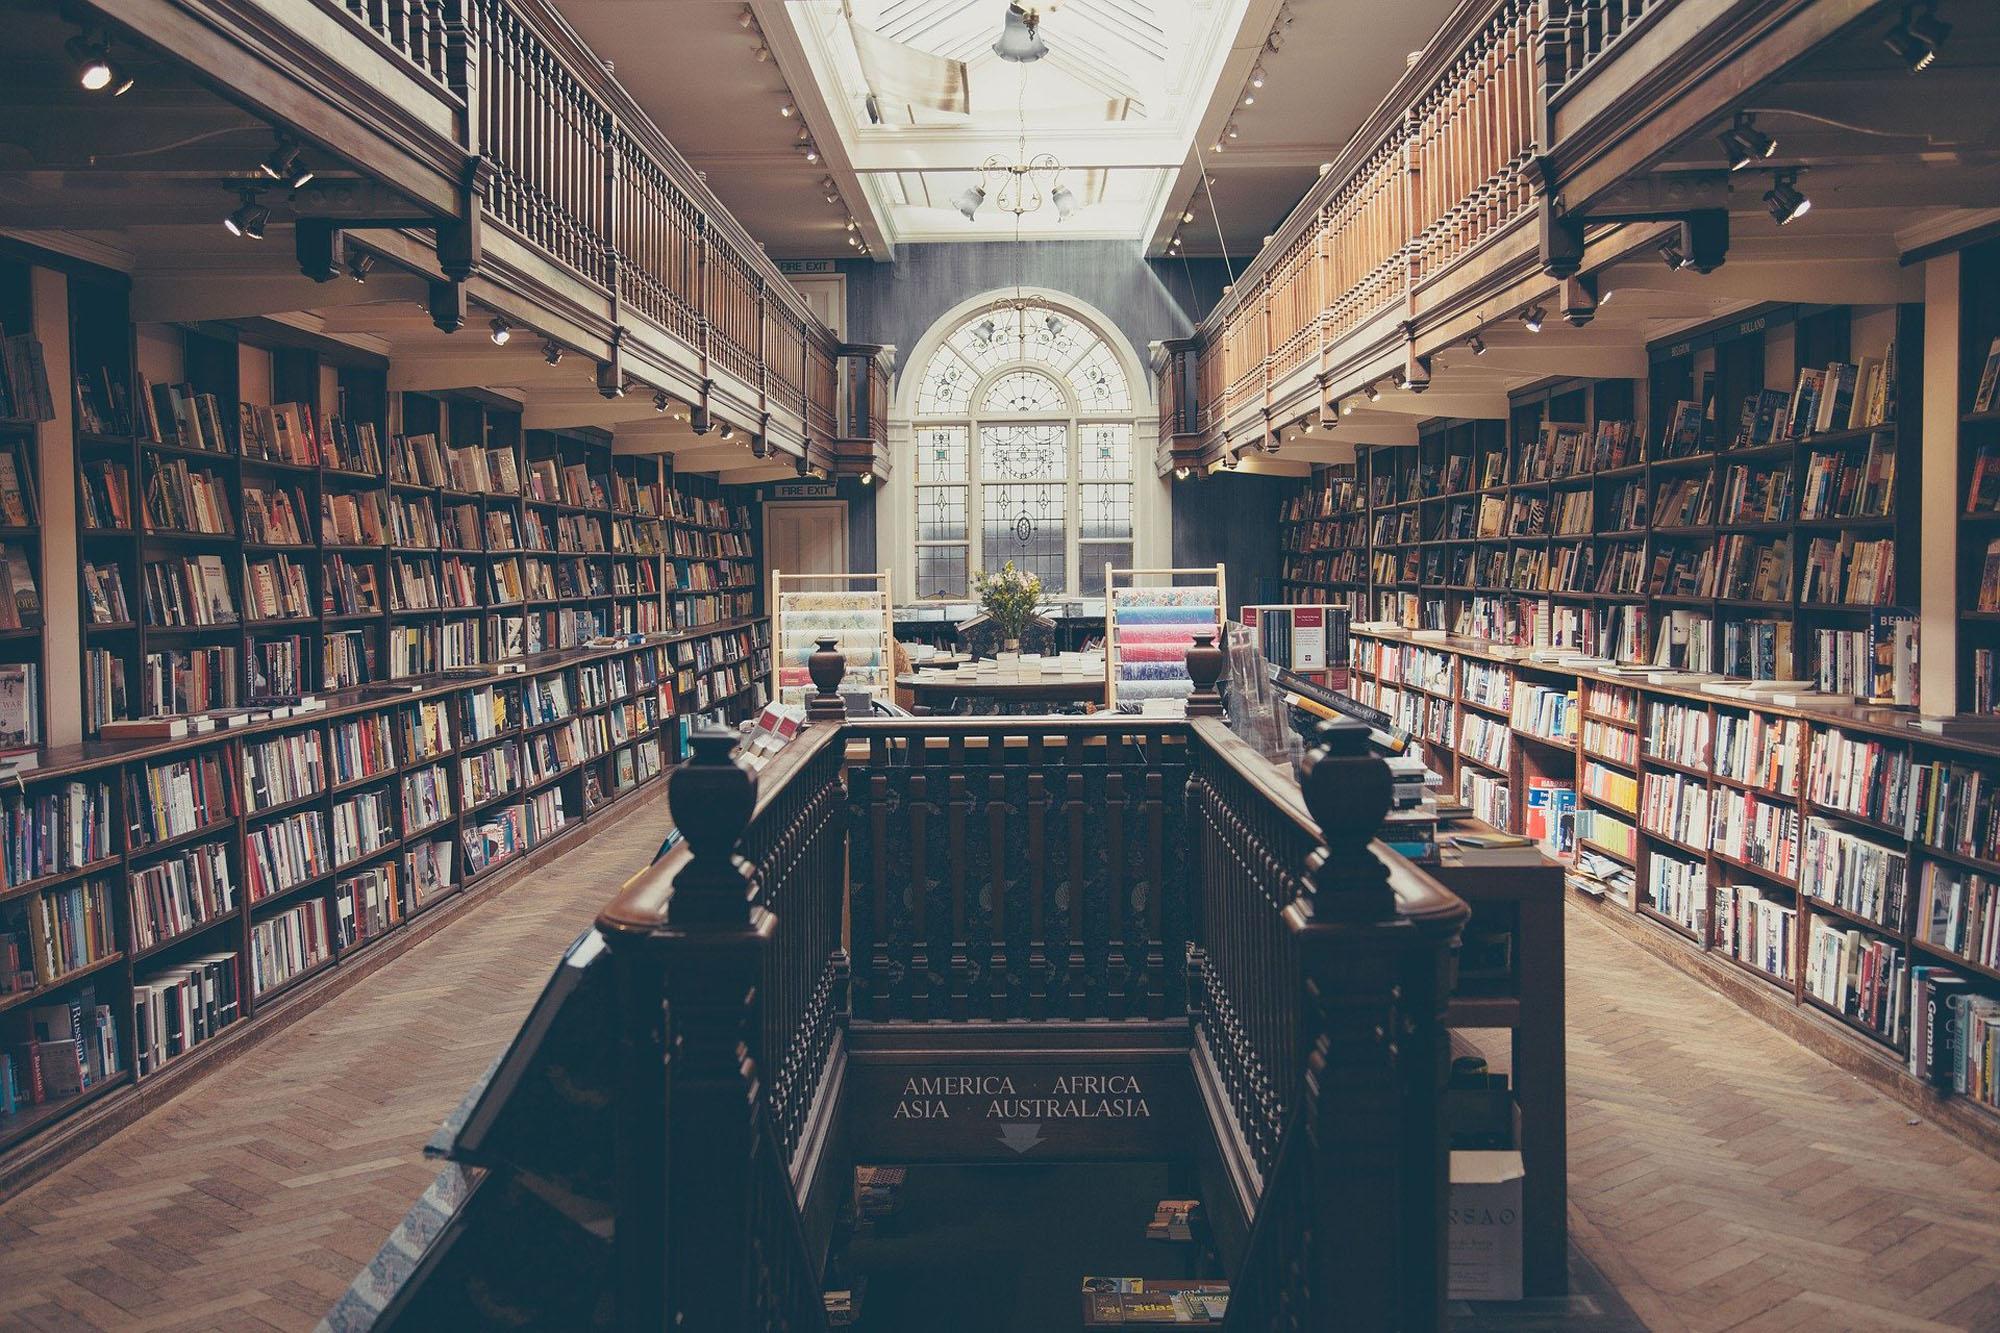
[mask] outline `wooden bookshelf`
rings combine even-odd
[[[22,992],[0,992],[0,1051],[13,1050],[29,1010],[82,997],[109,1008],[121,1063],[107,1081],[72,1097],[0,1116],[0,1153],[106,1093],[135,1082],[134,986],[200,958],[227,953],[241,1004],[239,1021],[253,1022],[288,989],[391,936],[423,911],[511,866],[648,786],[685,754],[690,718],[680,702],[706,696],[718,720],[744,712],[757,693],[699,696],[693,682],[681,690],[682,661],[758,662],[767,651],[760,622],[742,621],[651,637],[644,642],[539,655],[522,661],[520,671],[483,670],[454,681],[326,696],[326,709],[175,740],[97,742],[47,751],[0,807],[58,798],[77,782],[90,795],[102,834],[84,855],[44,871],[8,865],[0,876],[0,931],[10,931],[37,899],[87,883],[103,883],[112,902],[112,949]],[[173,862],[213,855],[225,868],[233,899],[227,907],[135,936],[141,914],[131,898],[135,878]],[[150,798],[149,771],[208,759],[224,775],[220,803],[146,837],[130,832]],[[270,924],[302,909],[323,928],[324,951],[291,970],[278,968],[261,989],[252,984],[252,953],[284,930]],[[411,820],[404,783],[435,768],[449,794],[449,809],[436,819]],[[280,844],[298,854],[288,870],[268,874],[269,892],[251,901],[252,870],[279,832],[313,831]],[[386,816],[367,843],[335,841],[336,813],[376,801]],[[376,873],[395,876],[373,929],[344,925],[368,914],[340,908]],[[421,894],[410,877],[420,851],[437,843],[449,848],[450,879]],[[449,743],[433,751],[411,745],[407,721],[429,707],[448,719]],[[277,787],[248,754],[276,742],[296,761],[292,778]]]
[[[1954,484],[1958,515],[1957,582],[1959,593],[1957,636],[1957,694],[1961,711],[1985,713],[2000,711],[2000,597],[2000,591],[1986,592],[1989,551],[2000,552],[2000,507],[1974,495],[1975,488],[1991,495],[1993,483],[1978,480],[2000,456],[2000,395],[1993,396],[1982,411],[1978,392],[1989,353],[2000,334],[2000,243],[1989,241],[1966,248],[1961,257],[1958,455],[1959,473]]]
[[[1988,793],[2000,783],[2000,745],[1947,741],[1912,730],[1905,710],[1851,706],[1786,706],[1710,693],[1691,683],[1529,660],[1524,650],[1457,638],[1416,640],[1408,631],[1355,628],[1355,694],[1424,739],[1425,756],[1453,792],[1475,799],[1482,781],[1512,795],[1532,776],[1577,774],[1577,823],[1571,883],[1616,910],[1685,942],[1793,1010],[1816,1014],[1888,1060],[1908,1064],[1913,1007],[1912,968],[1965,981],[1974,993],[2000,1000],[2000,960],[1978,956],[1978,935],[1962,948],[1938,935],[1924,888],[1925,878],[1982,876],[2000,886],[2000,809],[1925,825],[1928,810],[1957,808],[1919,784],[1921,766],[1958,766],[1948,790],[1964,796],[1974,774]],[[1502,723],[1491,681],[1504,678],[1511,697],[1535,682],[1577,694],[1579,728],[1568,741],[1552,743],[1507,717],[1507,757],[1493,765],[1463,742],[1466,716]],[[1890,1010],[1881,1023],[1867,1002],[1828,1003],[1814,983],[1815,933],[1850,934],[1886,962],[1879,1001]],[[1848,883],[1849,895],[1817,868],[1837,863],[1827,850],[1838,842],[1851,865],[1858,854],[1883,858]],[[2000,1139],[2000,1107],[1966,1095],[1951,1099],[1976,1112],[1979,1133]],[[1836,776],[1853,770],[1871,775],[1868,798],[1837,795]],[[1764,965],[1772,936],[1741,928],[1762,918],[1785,937],[1777,968]],[[1509,801],[1499,824],[1527,832],[1520,801]],[[1700,806],[1698,819],[1675,821],[1672,795]],[[1913,1103],[1937,1096],[1904,1073]],[[1632,829],[1630,853],[1618,848],[1614,823]],[[1623,867],[1623,875],[1592,876],[1585,863]],[[1967,846],[1940,829],[1976,829]],[[1606,775],[1599,794],[1584,790],[1593,771]],[[1859,760],[1852,769],[1838,766],[1843,752]]]
[[[1353,468],[1324,469],[1280,514],[1290,597],[1351,603],[1364,592],[1367,618],[1509,643],[1530,643],[1538,633],[1624,660],[1654,661],[1661,652],[1691,668],[1759,678],[1807,678],[1867,635],[1876,614],[1914,606],[1919,475],[1916,449],[1920,324],[1915,307],[1882,307],[1869,315],[1858,346],[1850,308],[1783,306],[1715,325],[1654,347],[1648,380],[1561,381],[1515,396],[1508,421],[1433,421],[1422,429],[1417,447],[1358,446]],[[1875,425],[1737,442],[1744,407],[1767,388],[1790,393],[1801,368],[1882,355],[1894,338],[1896,416]],[[1802,508],[1813,470],[1865,476],[1872,461],[1877,480],[1867,500]],[[1893,595],[1857,596],[1849,579],[1870,541],[1893,553],[1897,579]],[[1671,442],[1675,403],[1711,403],[1697,437]],[[1832,591],[1807,586],[1807,567],[1816,547],[1839,561]],[[1784,497],[1766,512],[1723,504],[1759,483]],[[1353,524],[1316,517],[1344,502],[1352,475]],[[1566,433],[1586,446],[1551,464],[1552,440]],[[1975,582],[1986,538],[1965,556]],[[1297,577],[1339,565],[1342,579]],[[1654,519],[1678,497],[1684,501],[1667,524]],[[1821,635],[1852,635],[1843,646]]]
[[[32,350],[36,361],[46,357],[35,337],[36,318],[28,264],[9,256],[0,256],[0,327],[10,343],[9,368],[27,382],[16,383],[11,372],[7,405],[0,407],[0,453],[13,473],[18,494],[0,514],[0,558],[6,562],[6,583],[0,586],[0,596],[11,586],[14,603],[0,619],[0,668],[19,678],[31,697],[24,698],[20,721],[35,734],[26,738],[32,743],[48,736],[47,661],[44,630],[46,609],[43,599],[51,585],[44,559],[43,524],[48,518],[41,508],[39,413],[26,410],[34,404],[12,401],[18,395],[47,396],[52,404],[75,393],[73,386],[55,383],[46,371],[37,375],[28,359],[11,353]]]

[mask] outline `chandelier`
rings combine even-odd
[[[989,197],[988,183],[998,176],[998,184],[992,192],[995,206],[1018,217],[1041,210],[1045,199],[1055,207],[1060,221],[1068,221],[1080,208],[1072,191],[1061,180],[1064,165],[1051,154],[1042,153],[1025,162],[1010,162],[1004,155],[990,155],[980,166],[980,181],[959,194],[953,201],[958,211],[970,222]]]

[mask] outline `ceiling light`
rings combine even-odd
[[[820,157],[815,144],[808,139],[796,145],[808,163],[818,164]]]
[[[1776,140],[1756,128],[1752,114],[1748,112],[1738,112],[1731,127],[1717,137],[1732,171],[1740,170],[1759,160],[1771,157],[1776,148]]]
[[[1774,178],[1772,189],[1766,192],[1763,199],[1775,221],[1781,226],[1789,223],[1806,214],[1811,209],[1811,201],[1796,188],[1798,171],[1779,172]]]
[[[872,485],[875,476],[870,472],[865,472],[860,475],[859,480],[860,485],[866,487]]]
[[[1302,433],[1307,434],[1313,433],[1315,426],[1313,420],[1309,417],[1300,419],[1299,425],[1299,429]]]
[[[1048,46],[1038,32],[1039,16],[1025,11],[1017,4],[1010,4],[1005,14],[1002,33],[991,49],[1004,60],[1019,63],[1029,63],[1039,60],[1048,54]]]
[[[1342,415],[1353,415],[1357,409],[1352,397],[1340,402],[1340,411]]]
[[[1256,100],[1254,93],[1247,92],[1242,96],[1241,104],[1246,107],[1253,106]]]
[[[280,137],[272,154],[259,163],[259,169],[267,178],[284,184],[291,189],[299,189],[312,180],[315,173],[304,165],[298,147],[287,138]]]
[[[1690,261],[1682,250],[1678,236],[1671,236],[1660,245],[1660,252],[1663,260],[1670,269],[1677,270],[1690,267]]]
[[[726,422],[720,424],[718,432],[719,439],[728,440],[733,438],[734,434],[734,427],[728,423]]]
[[[489,323],[491,341],[496,345],[505,346],[511,338],[511,325],[502,317],[495,315]]]
[[[748,29],[754,24],[754,13],[747,7],[740,12],[737,20],[740,28]]]
[[[1392,382],[1397,389],[1408,391],[1411,387],[1411,382],[1403,372],[1396,372],[1391,376]]]
[[[224,225],[231,234],[253,240],[265,240],[265,230],[270,218],[270,210],[259,202],[257,192],[253,190],[239,190],[239,206],[225,218]]]
[[[1225,134],[1227,138],[1233,140],[1239,137],[1239,128],[1233,119],[1227,123],[1225,130]]]
[[[551,366],[557,366],[563,358],[565,349],[558,343],[552,339],[544,339],[542,351],[546,363]]]
[[[794,102],[787,100],[780,105],[779,114],[785,118],[791,118],[798,112]]]
[[[1187,480],[1191,474],[1191,470],[1185,466],[1181,466],[1174,469],[1174,475],[1177,480]]]
[[[1284,39],[1282,33],[1275,29],[1267,36],[1266,47],[1270,52],[1275,53],[1281,50]]]
[[[850,233],[857,230],[858,224],[856,220],[850,215],[845,219],[844,229]]]
[[[1544,308],[1538,305],[1524,310],[1521,315],[1522,323],[1530,333],[1539,333],[1542,329],[1546,313]]]
[[[1487,346],[1479,333],[1475,332],[1467,338],[1466,343],[1475,356],[1483,356],[1487,350]]]
[[[760,44],[753,48],[753,58],[759,63],[767,63],[770,58],[770,52],[767,46]]]
[[[1317,172],[1318,176],[1323,177],[1331,171],[1334,164],[1330,162],[1324,162],[1318,165]]]
[[[1939,46],[1951,31],[1951,26],[1936,17],[1934,10],[1927,9],[1920,13],[1914,6],[1905,9],[1902,18],[1884,37],[1884,46],[1904,62],[1912,74],[1923,72],[1935,62]]]
[[[1254,65],[1249,77],[1249,86],[1259,90],[1265,86],[1266,78],[1266,73],[1262,65],[1259,63]]]
[[[983,186],[974,185],[967,188],[954,198],[953,205],[968,221],[974,220],[978,209],[986,200],[986,193]]]
[[[860,243],[859,238],[854,234],[850,232],[847,237],[847,243],[852,247],[858,247]]]
[[[1221,141],[1217,141],[1212,147],[1211,152],[1219,154],[1225,152],[1225,144]]]
[[[1182,223],[1190,223],[1194,221],[1194,213],[1190,210],[1184,210],[1180,219]]]
[[[653,400],[653,407],[656,412],[664,414],[667,410],[670,404],[669,396],[663,391],[656,391]]]
[[[356,249],[350,247],[347,253],[346,270],[356,283],[365,283],[376,263],[376,258],[372,253]]]
[[[66,41],[65,50],[76,68],[80,87],[91,92],[109,91],[112,96],[121,96],[133,86],[134,79],[109,58],[109,35],[90,41],[85,33],[79,33]]]
[[[1380,390],[1376,383],[1371,382],[1365,386],[1364,392],[1366,397],[1371,403],[1380,401],[1381,395]]]
[[[1060,221],[1067,221],[1079,211],[1080,207],[1073,193],[1065,186],[1058,185],[1052,190],[1050,198],[1057,210]]]

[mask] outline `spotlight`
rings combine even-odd
[[[1380,401],[1381,393],[1376,383],[1371,382],[1365,386],[1364,392],[1366,397],[1371,403]]]
[[[1475,356],[1481,356],[1485,354],[1487,347],[1479,333],[1475,332],[1467,338],[1466,344]]]
[[[1340,411],[1342,415],[1352,415],[1357,410],[1353,399],[1349,398],[1340,403]]]
[[[346,269],[356,283],[365,283],[376,263],[376,258],[372,253],[350,248],[347,254]]]
[[[1171,237],[1169,244],[1169,249],[1177,249],[1181,247],[1182,243],[1182,237],[1177,233]]]
[[[754,24],[754,16],[752,11],[747,7],[740,12],[737,20],[740,28],[747,30]]]
[[[1281,50],[1284,39],[1282,33],[1275,29],[1267,37],[1266,46],[1267,50],[1274,54]]]
[[[1331,171],[1333,164],[1330,162],[1322,162],[1317,169],[1317,175],[1322,178]]]
[[[1901,20],[1884,36],[1884,46],[1904,62],[1912,74],[1923,72],[1935,62],[1939,47],[1951,31],[1951,26],[1938,18],[1931,8],[1919,13],[1915,6],[1905,8]]]
[[[1225,143],[1219,140],[1212,145],[1211,152],[1218,154],[1225,152]]]
[[[1052,190],[1050,198],[1057,210],[1060,221],[1068,221],[1078,212],[1080,207],[1071,191],[1065,186],[1058,185]]]
[[[1260,89],[1265,86],[1266,78],[1266,73],[1262,65],[1259,63],[1254,65],[1249,77],[1249,86],[1255,89]]]
[[[847,236],[847,243],[852,247],[858,247],[860,243],[859,237],[850,231]]]
[[[1756,128],[1752,114],[1748,112],[1738,112],[1731,127],[1718,136],[1718,142],[1722,148],[1731,171],[1738,171],[1757,161],[1772,156],[1776,148],[1776,140]]]
[[[298,147],[288,139],[281,136],[274,151],[259,164],[259,169],[267,178],[281,183],[294,190],[301,188],[312,180],[315,173],[304,165]]]
[[[1392,383],[1397,389],[1407,391],[1411,388],[1411,382],[1403,372],[1396,372],[1391,377]]]
[[[1773,186],[1763,197],[1765,204],[1776,222],[1783,226],[1806,214],[1811,209],[1811,200],[1796,188],[1798,171],[1779,172],[1774,178]]]
[[[507,344],[511,336],[511,325],[502,317],[495,315],[489,323],[491,341],[496,345],[503,346]]]
[[[1660,252],[1664,263],[1672,270],[1679,270],[1690,266],[1690,262],[1681,247],[1678,237],[1670,237],[1661,243]]]
[[[808,163],[816,164],[821,160],[815,144],[808,141],[804,146],[804,155]]]
[[[968,221],[974,220],[978,209],[986,199],[986,193],[982,186],[971,186],[954,198],[953,205]]]
[[[552,367],[559,364],[563,358],[565,349],[552,339],[544,339],[542,350],[545,362]]]
[[[1544,307],[1537,305],[1523,311],[1521,317],[1524,326],[1530,333],[1539,333],[1542,329],[1546,314]]]
[[[1048,54],[1048,46],[1038,31],[1038,15],[1029,14],[1017,4],[1010,4],[1004,17],[1003,31],[992,47],[993,52],[1004,60],[1016,63],[1030,63],[1039,60]]]
[[[1231,140],[1238,138],[1240,132],[1236,123],[1233,119],[1227,123],[1225,131],[1226,137]]]
[[[1242,96],[1241,105],[1247,107],[1255,105],[1256,98],[1254,93],[1247,92]]]
[[[851,233],[856,231],[858,227],[857,221],[850,215],[845,219],[844,229]]]
[[[652,401],[655,412],[664,414],[667,410],[670,402],[668,395],[663,391],[656,391]]]
[[[874,478],[872,472],[863,472],[859,478],[859,483],[864,487],[872,486]]]
[[[1315,423],[1311,417],[1301,418],[1299,424],[1299,430],[1305,434],[1312,434],[1315,428]]]
[[[719,438],[723,440],[728,440],[733,438],[734,434],[734,430],[733,426],[726,422],[720,424],[718,431]]]
[[[93,42],[82,32],[65,43],[66,52],[77,69],[77,76],[80,86],[90,92],[109,91],[112,96],[121,96],[133,86],[135,80],[111,60],[109,53],[110,40],[108,34]]]
[[[1174,475],[1177,480],[1187,480],[1191,474],[1191,470],[1185,466],[1181,466],[1174,469]]]
[[[1194,213],[1190,210],[1184,210],[1180,219],[1183,224],[1192,223],[1194,220]]]
[[[239,194],[240,204],[224,220],[225,227],[233,235],[254,240],[265,240],[265,230],[270,218],[270,210],[259,202],[257,194],[254,190],[241,190]]]
[[[788,100],[781,104],[779,111],[780,117],[790,118],[797,114],[797,109],[795,105],[792,101]]]
[[[753,48],[753,58],[759,63],[767,63],[770,58],[770,52],[767,46],[760,43]]]

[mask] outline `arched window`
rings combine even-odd
[[[1050,594],[1101,594],[1105,565],[1130,566],[1133,554],[1133,398],[1116,353],[1091,325],[1048,305],[1028,303],[975,313],[953,330],[919,373],[914,426],[915,591],[918,598],[964,598],[972,570],[998,569],[1008,561],[1039,576]]]

